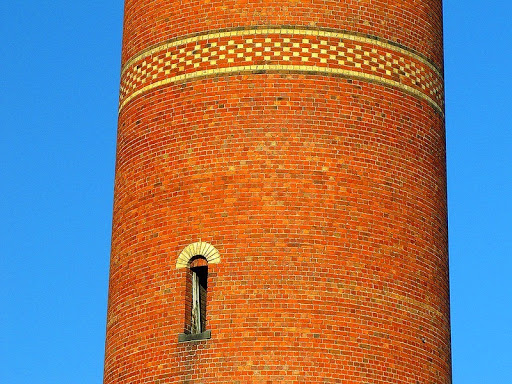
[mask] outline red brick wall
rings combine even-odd
[[[104,383],[421,383],[451,383],[446,207],[446,194],[441,0],[249,1],[186,1],[126,0],[109,300]],[[221,262],[208,266],[207,329],[211,331],[211,339],[178,343],[178,334],[184,332],[188,269],[176,269],[177,257],[186,246],[202,239],[220,251]]]

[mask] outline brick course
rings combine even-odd
[[[451,383],[446,192],[441,0],[365,1],[185,1],[178,5],[170,1],[125,0],[125,14],[104,383],[428,383]],[[186,329],[188,268],[177,268],[178,256],[190,243],[209,242],[219,253],[220,261],[208,264],[207,327],[211,339],[178,343],[178,335]]]

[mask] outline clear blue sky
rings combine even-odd
[[[12,384],[65,383],[101,383],[102,377],[112,202],[122,17],[122,0],[61,1],[0,0],[0,166],[0,301],[0,383]],[[452,309],[453,366],[454,384],[512,383],[512,108],[511,101],[512,77],[510,66],[512,59],[512,1],[445,0],[445,35],[450,246]]]

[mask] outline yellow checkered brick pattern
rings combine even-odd
[[[202,77],[244,72],[299,72],[341,76],[370,81],[397,88],[426,101],[442,114],[444,97],[443,92],[443,80],[440,70],[425,59],[415,53],[391,44],[376,39],[343,33],[290,29],[260,29],[256,30],[239,30],[206,34],[175,40],[149,49],[129,60],[122,69],[120,97],[120,110],[132,99],[154,88],[168,84]]]

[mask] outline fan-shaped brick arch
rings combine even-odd
[[[191,259],[195,256],[203,256],[207,260],[209,264],[215,264],[220,262],[220,255],[218,251],[214,246],[209,243],[200,241],[190,244],[183,249],[179,256],[176,264],[176,268],[178,269],[187,267]]]

